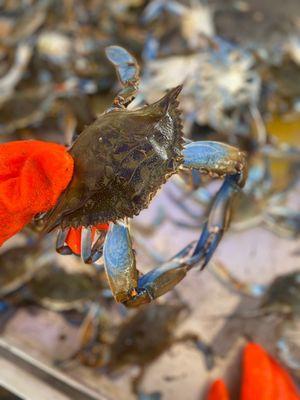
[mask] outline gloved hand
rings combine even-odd
[[[296,386],[286,370],[258,344],[254,343],[248,343],[243,353],[242,380],[240,394],[240,400],[300,400],[300,395]],[[230,400],[229,392],[223,380],[217,379],[210,387],[205,400]]]
[[[66,188],[72,177],[73,171],[73,160],[64,146],[53,143],[31,140],[26,141],[17,141],[0,144],[0,245],[23,228],[38,213],[48,211],[54,206],[63,190]]]

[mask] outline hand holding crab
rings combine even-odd
[[[74,173],[70,184],[60,197],[55,207],[47,214],[44,231],[48,232],[59,226],[57,250],[64,254],[73,252],[67,244],[77,228],[76,234],[80,235],[81,256],[85,262],[94,262],[103,255],[107,276],[116,301],[121,302],[128,306],[136,306],[149,302],[170,290],[186,275],[187,271],[197,264],[203,269],[210,259],[228,225],[230,214],[230,202],[237,189],[243,185],[245,178],[245,155],[236,148],[220,143],[211,141],[186,143],[183,137],[180,114],[177,97],[181,91],[182,85],[172,89],[162,98],[154,103],[135,110],[127,110],[126,107],[134,97],[137,90],[139,78],[139,70],[136,60],[123,48],[116,46],[109,46],[106,51],[107,56],[114,65],[123,88],[116,97],[112,106],[81,133],[68,152],[74,158]],[[199,240],[196,245],[189,245],[168,262],[140,277],[136,267],[127,220],[145,209],[160,187],[174,174],[178,173],[182,169],[195,169],[213,176],[226,178],[214,200],[206,223]],[[102,224],[109,223],[108,231]]]

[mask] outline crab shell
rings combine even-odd
[[[50,231],[59,225],[63,228],[70,227],[89,226],[134,216],[147,207],[149,203],[158,190],[170,176],[177,172],[183,161],[182,151],[183,147],[183,138],[181,121],[177,98],[183,86],[178,86],[170,91],[157,102],[134,111],[129,111],[125,109],[115,109],[102,115],[82,132],[70,150],[75,163],[73,179],[53,210],[48,214],[44,231]]]
[[[95,271],[77,272],[69,272],[53,262],[47,264],[37,272],[33,278],[29,283],[27,289],[29,292],[30,296],[35,302],[48,309],[60,312],[75,309],[82,311],[85,305],[99,298],[99,293],[103,288],[100,274]]]

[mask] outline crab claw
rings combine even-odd
[[[169,291],[179,283],[185,276],[191,265],[187,262],[191,257],[191,252],[195,243],[190,244],[169,261],[141,276],[136,268],[135,256],[132,245],[128,227],[123,221],[116,223],[111,223],[106,239],[103,252],[105,269],[111,289],[116,301],[122,303],[128,307],[135,307],[147,303]]]
[[[136,307],[148,303],[166,293],[175,287],[186,275],[189,269],[189,265],[186,261],[190,259],[188,256],[195,243],[191,243],[178,253],[172,259],[147,273],[139,278],[136,294],[123,303],[128,307]]]
[[[223,184],[213,199],[206,223],[204,225],[202,233],[197,244],[192,258],[190,261],[191,267],[199,262],[201,270],[205,267],[211,258],[229,224],[231,213],[231,204],[235,194],[244,184],[247,177],[247,169],[245,153],[234,147],[226,144],[213,141],[200,141],[198,142],[188,143],[183,150],[184,159],[183,168],[194,169],[212,176],[225,177]]]
[[[228,228],[231,216],[231,204],[235,194],[239,189],[239,182],[240,178],[239,175],[232,175],[226,177],[220,189],[216,194],[211,206],[208,217],[194,251],[191,261],[191,266],[195,265],[196,263],[200,265],[201,270],[205,267],[210,260],[220,241],[224,233]]]

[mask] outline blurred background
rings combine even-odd
[[[95,265],[86,265],[76,256],[61,256],[55,253],[55,233],[40,241],[36,227],[32,224],[0,248],[0,384],[21,397],[0,392],[0,399],[20,398],[33,399],[130,399],[203,400],[210,382],[219,376],[225,380],[235,400],[239,395],[241,350],[249,340],[260,343],[285,366],[296,382],[300,377],[300,98],[300,0],[215,0],[211,1],[125,0],[38,0],[0,0],[0,140],[39,139],[68,145],[74,135],[78,134],[109,106],[120,87],[113,67],[105,57],[104,48],[112,44],[123,46],[137,57],[141,70],[140,90],[130,109],[157,100],[168,88],[184,83],[180,101],[186,137],[191,140],[218,140],[238,147],[247,152],[249,175],[245,188],[235,199],[231,224],[212,260],[203,272],[193,269],[175,289],[149,306],[136,310],[128,310],[114,302],[105,278],[101,260]],[[211,203],[221,181],[194,174],[172,177],[153,200],[149,208],[132,220],[132,233],[139,271],[145,272],[169,258],[199,236]]]

